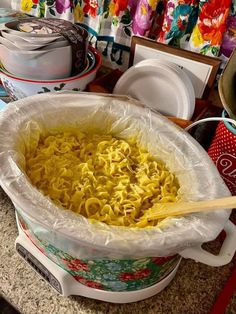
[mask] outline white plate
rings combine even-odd
[[[173,116],[184,119],[191,119],[195,105],[195,97],[193,87],[191,82],[187,75],[176,65],[170,62],[166,62],[150,59],[152,60],[144,60],[127,70],[118,81],[114,89],[114,94],[124,94],[140,100],[146,105],[159,112],[165,115]]]
[[[136,67],[139,66],[150,65],[159,67],[162,66],[166,66],[170,68],[176,72],[181,80],[182,80],[186,87],[186,91],[189,97],[190,110],[190,114],[191,116],[189,119],[192,117],[195,107],[195,93],[193,85],[191,80],[184,70],[179,66],[176,63],[165,60],[151,59],[147,59],[141,61],[135,65]]]
[[[147,59],[141,61],[135,65],[136,67],[140,65],[157,65],[157,67],[163,66],[167,66],[176,71],[187,86],[190,97],[195,103],[195,94],[193,85],[191,80],[184,70],[177,64],[176,63],[165,60],[153,59]]]

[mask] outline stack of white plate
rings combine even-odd
[[[121,77],[118,81],[114,89],[113,93],[118,94],[128,95],[141,101],[148,107],[165,115],[177,117],[183,119],[191,119],[195,106],[195,93],[190,79],[184,71],[177,64],[163,60],[153,59],[146,59],[129,68]]]

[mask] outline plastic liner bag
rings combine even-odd
[[[187,247],[192,246],[215,239],[224,226],[230,215],[230,210],[224,210],[205,213],[195,213],[184,217],[166,218],[158,226],[149,228],[132,228],[107,225],[103,223],[90,223],[88,219],[69,210],[65,210],[58,207],[33,187],[24,172],[24,151],[32,138],[37,142],[39,132],[60,126],[69,126],[78,127],[82,132],[91,129],[95,132],[110,133],[120,138],[126,138],[131,135],[137,136],[137,142],[144,147],[153,155],[165,162],[167,166],[178,178],[180,185],[180,193],[185,201],[194,201],[218,198],[231,195],[220,176],[215,166],[203,148],[187,133],[161,115],[147,108],[139,102],[126,96],[104,95],[100,94],[64,92],[65,93],[51,93],[32,96],[12,103],[0,114],[0,184],[11,199],[20,215],[28,222],[34,233],[39,239],[46,241],[65,252],[81,259],[97,258],[124,259],[158,256],[168,256],[182,251]]]

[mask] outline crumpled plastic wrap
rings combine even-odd
[[[156,256],[167,256],[181,252],[187,247],[212,240],[220,233],[229,217],[230,210],[223,210],[206,213],[197,213],[180,217],[165,218],[158,226],[144,229],[112,226],[101,223],[91,223],[85,218],[73,212],[58,207],[33,187],[24,172],[24,149],[29,143],[29,139],[35,138],[37,142],[37,134],[46,129],[61,126],[76,126],[82,131],[90,130],[110,133],[121,138],[126,138],[130,135],[136,136],[139,143],[146,148],[153,155],[164,161],[169,168],[177,177],[180,183],[180,193],[185,201],[194,201],[218,198],[231,195],[213,163],[203,148],[186,132],[161,115],[152,111],[139,102],[126,96],[121,96],[85,93],[62,92],[64,93],[51,93],[32,96],[9,104],[0,114],[0,184],[11,199],[20,215],[26,220],[33,232],[39,239],[47,241],[63,251],[82,259],[106,258],[129,259]]]

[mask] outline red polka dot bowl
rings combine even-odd
[[[236,195],[236,129],[230,123],[226,121],[221,121],[216,130],[215,136],[208,150],[208,154],[212,159],[225,182],[233,196]],[[226,114],[224,111],[222,116],[226,118]]]

